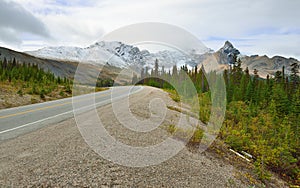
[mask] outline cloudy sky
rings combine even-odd
[[[0,0],[0,46],[6,47],[21,51],[30,50],[34,50],[46,46],[55,46],[60,45],[86,47],[95,42],[105,34],[126,25],[143,22],[159,22],[171,24],[184,28],[199,38],[206,46],[215,50],[221,47],[226,40],[230,41],[245,55],[256,54],[272,56],[277,55],[300,58],[300,0],[245,0],[241,1],[233,0],[154,0],[150,1],[130,0],[32,0]]]

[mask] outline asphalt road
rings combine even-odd
[[[89,94],[47,102],[13,108],[8,109],[0,110],[0,141],[16,137],[23,134],[33,131],[48,125],[60,122],[73,117],[75,109],[76,113],[82,113],[110,103],[116,100],[125,99],[129,95],[138,92],[144,88],[140,86],[129,87],[131,86],[125,86],[123,87],[113,87],[108,90],[96,93]]]

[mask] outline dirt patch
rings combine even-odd
[[[19,96],[21,95],[17,94],[17,89],[8,85],[0,84],[1,85],[0,90],[0,109],[8,108],[25,105],[33,103],[32,102],[33,99],[34,101],[36,97],[25,94],[27,95],[25,95]]]
[[[30,94],[18,93],[18,91],[21,87],[20,84],[17,86],[10,83],[0,83],[0,109],[10,108],[15,107],[27,105],[44,102],[54,100],[60,99],[68,97],[71,97],[71,93],[61,92],[63,89],[61,86],[56,90],[47,95],[42,99],[39,95]]]

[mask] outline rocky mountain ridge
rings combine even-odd
[[[238,49],[234,47],[234,45],[228,41],[225,42],[224,46],[215,52],[207,48],[206,50],[199,54],[199,51],[191,50],[188,55],[178,51],[174,51],[166,50],[152,53],[147,50],[140,50],[138,47],[114,41],[113,42],[101,41],[85,48],[73,47],[48,47],[35,51],[25,52],[32,57],[32,56],[53,61],[64,62],[79,62],[88,63],[94,65],[107,65],[123,69],[128,68],[138,73],[139,73],[141,69],[147,67],[150,71],[154,66],[155,60],[157,59],[161,68],[163,65],[165,70],[171,69],[175,65],[179,67],[186,64],[190,69],[196,66],[200,68],[203,64],[207,71],[213,70],[220,71],[228,68],[233,63],[235,55],[242,60],[242,67],[244,70],[247,66],[252,74],[254,69],[258,69],[258,73],[261,77],[265,77],[268,75],[274,75],[276,71],[281,70],[284,65],[288,75],[290,72],[290,65],[295,62],[299,63],[299,61],[293,58],[287,58],[279,56],[275,56],[271,58],[264,56],[252,55],[250,56],[242,55]],[[211,64],[212,61],[217,62],[217,66]]]

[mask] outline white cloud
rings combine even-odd
[[[270,35],[263,34],[265,35],[260,35],[256,36],[256,40],[251,40],[246,42],[246,43],[242,42],[238,43],[242,46],[240,47],[236,46],[240,49],[244,50],[240,52],[243,52],[247,54],[256,54],[258,51],[262,56],[262,54],[266,54],[271,57],[277,55],[289,57],[295,57],[299,58],[300,56],[299,46],[300,42],[300,35],[298,34],[282,35]]]
[[[107,33],[123,26],[130,24],[141,22],[160,22],[172,24],[182,27],[195,35],[207,45],[215,49],[221,47],[225,41],[210,39],[219,37],[231,40],[242,52],[272,55],[280,54],[281,55],[300,57],[297,47],[299,43],[300,23],[300,11],[297,10],[300,6],[300,1],[294,0],[287,1],[281,0],[246,0],[242,1],[230,0],[167,0],[163,1],[159,0],[147,1],[131,0],[117,1],[105,0],[101,1],[91,0],[86,3],[82,4],[83,1],[79,0],[70,4],[64,2],[58,3],[54,3],[50,0],[37,0],[33,2],[30,0],[16,0],[46,24],[54,40],[45,39],[47,45],[69,45],[86,46],[100,38],[103,33]],[[238,40],[240,39],[252,39],[250,40]],[[28,43],[29,39],[23,43]]]
[[[1,2],[0,11],[0,40],[9,44],[21,44],[23,39],[19,36],[23,33],[30,33],[32,34],[41,36],[46,38],[50,36],[45,25],[31,13],[25,9],[20,5],[18,3],[7,1],[3,1]]]

